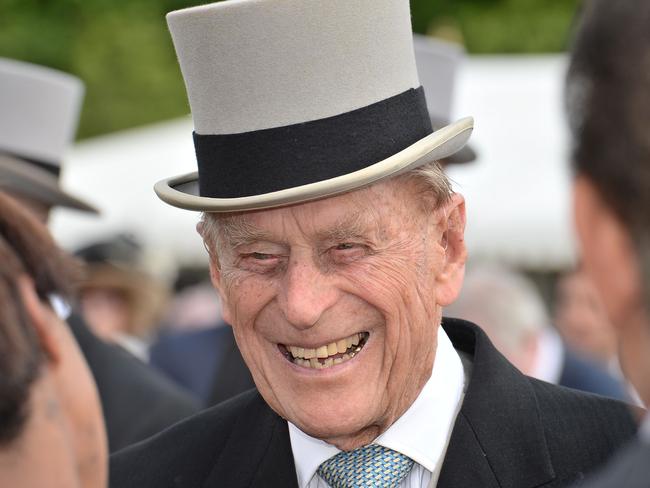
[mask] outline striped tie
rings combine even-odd
[[[412,459],[402,454],[382,446],[373,444],[348,452],[341,452],[321,464],[317,471],[318,475],[333,488],[397,488],[402,479],[406,477],[412,468],[414,463]]]

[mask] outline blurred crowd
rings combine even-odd
[[[0,58],[0,377],[0,457],[7,453],[4,449],[19,438],[29,455],[12,473],[0,474],[3,486],[21,486],[21,473],[32,463],[44,463],[62,480],[57,486],[99,486],[108,478],[104,461],[107,455],[145,439],[194,414],[255,387],[229,324],[225,323],[206,260],[205,267],[181,268],[162,276],[137,235],[132,233],[89,237],[85,245],[71,253],[62,252],[46,230],[50,209],[61,207],[89,213],[102,212],[63,189],[59,181],[65,153],[73,141],[83,94],[81,80],[46,68]],[[574,269],[553,270],[543,282],[534,270],[516,269],[502,262],[475,262],[470,258],[459,298],[442,313],[478,324],[505,358],[523,373],[546,382],[615,399],[643,407],[643,396],[622,372],[618,333],[602,288],[593,277],[594,262],[582,258]],[[416,41],[416,56],[434,128],[448,124],[455,71],[462,60],[462,47],[419,37]],[[468,147],[442,162],[448,164],[471,164],[477,155]],[[28,486],[50,486],[48,468]],[[646,41],[645,64],[650,58],[650,45]],[[648,139],[648,125],[639,129]]]

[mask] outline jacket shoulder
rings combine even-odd
[[[543,426],[548,450],[558,478],[570,477],[571,472],[579,468],[579,472],[589,471],[591,467],[598,466],[605,462],[614,452],[632,438],[636,434],[637,424],[632,413],[633,407],[620,401],[551,384],[530,378],[530,382],[537,400],[540,419]]]
[[[110,486],[114,488],[143,488],[152,487],[161,488],[181,486],[200,486],[226,445],[236,424],[245,418],[250,419],[259,418],[262,409],[267,408],[257,391],[252,389],[228,401],[206,410],[183,421],[146,440],[113,454],[110,459]]]
[[[470,375],[464,400],[450,443],[441,477],[448,485],[439,482],[439,486],[459,486],[453,482],[463,476],[473,481],[466,486],[497,486],[512,488],[527,486],[564,487],[580,479],[606,461],[612,453],[635,434],[636,425],[629,406],[618,401],[550,384],[527,377],[512,365],[496,350],[482,330],[475,325],[458,319],[445,319],[442,324],[456,349],[472,358]],[[473,471],[468,468],[468,446],[474,446]]]

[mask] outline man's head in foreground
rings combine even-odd
[[[408,1],[310,1],[222,2],[170,13],[168,21],[187,87],[195,125],[194,137],[199,173],[164,180],[156,185],[157,194],[169,204],[206,213],[200,229],[211,255],[212,279],[222,298],[225,320],[231,324],[240,350],[266,403],[304,432],[347,450],[369,443],[398,419],[412,404],[431,375],[442,308],[453,300],[460,286],[465,258],[463,236],[465,216],[462,196],[454,195],[437,162],[454,154],[467,142],[474,122],[465,118],[434,131],[416,69]]]
[[[602,297],[618,335],[621,365],[645,402],[650,402],[650,385],[647,380],[650,370],[650,322],[648,312],[650,301],[650,173],[650,5],[647,1],[623,0],[615,2],[597,0],[586,3],[573,50],[567,85],[567,100],[574,139],[573,159],[576,176],[574,191],[576,224],[582,247],[584,269],[592,278]]]
[[[0,485],[5,486],[52,486],[54,480],[61,486],[103,487],[106,483],[106,440],[97,391],[87,366],[66,324],[59,319],[52,306],[52,299],[66,299],[75,274],[74,264],[56,246],[44,227],[26,210],[5,194],[0,193],[0,454]]]

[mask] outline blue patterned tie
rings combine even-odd
[[[413,460],[402,454],[382,446],[373,444],[348,452],[341,452],[321,464],[316,472],[333,488],[396,488],[402,479],[407,476],[414,464]]]

